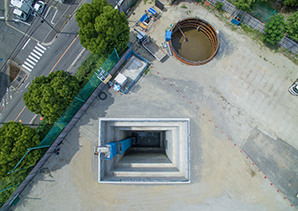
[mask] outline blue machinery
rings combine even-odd
[[[131,138],[124,139],[124,140],[107,143],[106,146],[100,147],[95,147],[94,152],[95,155],[97,155],[100,153],[104,153],[105,155],[105,159],[108,160],[112,159],[112,158],[118,154],[122,154],[128,149],[131,147],[132,143],[133,142],[135,141],[135,137],[131,137]]]

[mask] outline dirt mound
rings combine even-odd
[[[10,63],[9,66],[9,72],[10,82],[14,81],[15,77],[16,78],[20,71],[20,68],[15,65],[12,63]]]

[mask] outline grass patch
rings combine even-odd
[[[82,87],[84,87],[88,82],[94,74],[94,73],[105,61],[108,57],[109,56],[104,56],[97,54],[93,54],[91,53],[78,69],[77,73],[75,75],[76,78],[78,79],[81,86]]]
[[[255,36],[260,32],[258,30],[254,29],[251,27],[244,24],[242,24],[241,27],[246,34],[249,34]]]
[[[184,5],[182,5],[181,8],[186,9],[188,8]]]

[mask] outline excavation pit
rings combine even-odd
[[[169,43],[172,52],[175,57],[182,62],[191,65],[201,65],[206,63],[210,61],[216,54],[218,50],[219,46],[219,41],[218,34],[214,27],[206,21],[198,18],[188,18],[180,21],[173,26],[171,38]]]
[[[101,183],[190,183],[190,160],[189,119],[166,119],[162,118],[156,119],[129,119],[99,118],[99,141],[98,146],[103,148],[110,145],[118,141],[132,139],[131,143],[125,147],[126,151],[117,154],[111,158],[107,158],[105,154],[101,153],[97,154],[98,158],[98,182]]]

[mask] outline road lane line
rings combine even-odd
[[[37,63],[39,61],[37,59],[30,55],[27,57],[29,58],[35,62]]]
[[[30,54],[39,60],[41,58],[32,52]]]
[[[39,43],[37,43],[38,46],[44,50],[46,50],[48,49]]]
[[[63,54],[56,63],[49,73],[50,74],[54,69],[60,61],[64,56],[69,49],[73,44],[79,36],[78,34],[68,47]],[[23,108],[15,119],[14,121],[16,121],[21,114],[24,110],[26,107],[25,105],[24,108]]]
[[[67,71],[68,73],[70,70],[75,64],[85,51],[87,49],[83,47],[82,49],[76,58],[68,68]]]
[[[32,69],[35,67],[33,66],[27,62],[25,60],[24,64]]]
[[[69,49],[73,44],[75,41],[79,36],[78,34],[75,38],[65,51],[54,66],[49,73],[51,73],[60,61],[64,56]]]
[[[22,67],[23,67],[29,71],[30,73],[32,70],[30,68],[23,64]]]
[[[40,48],[41,47],[35,46],[35,49],[42,53],[42,55],[45,51]]]
[[[58,9],[56,9],[56,11],[51,21],[51,22],[54,26],[55,24],[53,21],[58,11]]]
[[[35,66],[37,64],[28,58],[25,60]]]
[[[47,16],[51,8],[52,7],[49,7],[44,17],[45,20]]]
[[[31,38],[29,38],[22,48],[22,50],[26,47],[29,42],[30,42]]]
[[[33,48],[33,52],[40,56],[41,58],[42,54],[41,53],[34,49]]]
[[[18,115],[15,119],[14,121],[16,121],[21,114],[24,110],[26,107],[27,106],[24,106],[20,113]]]

